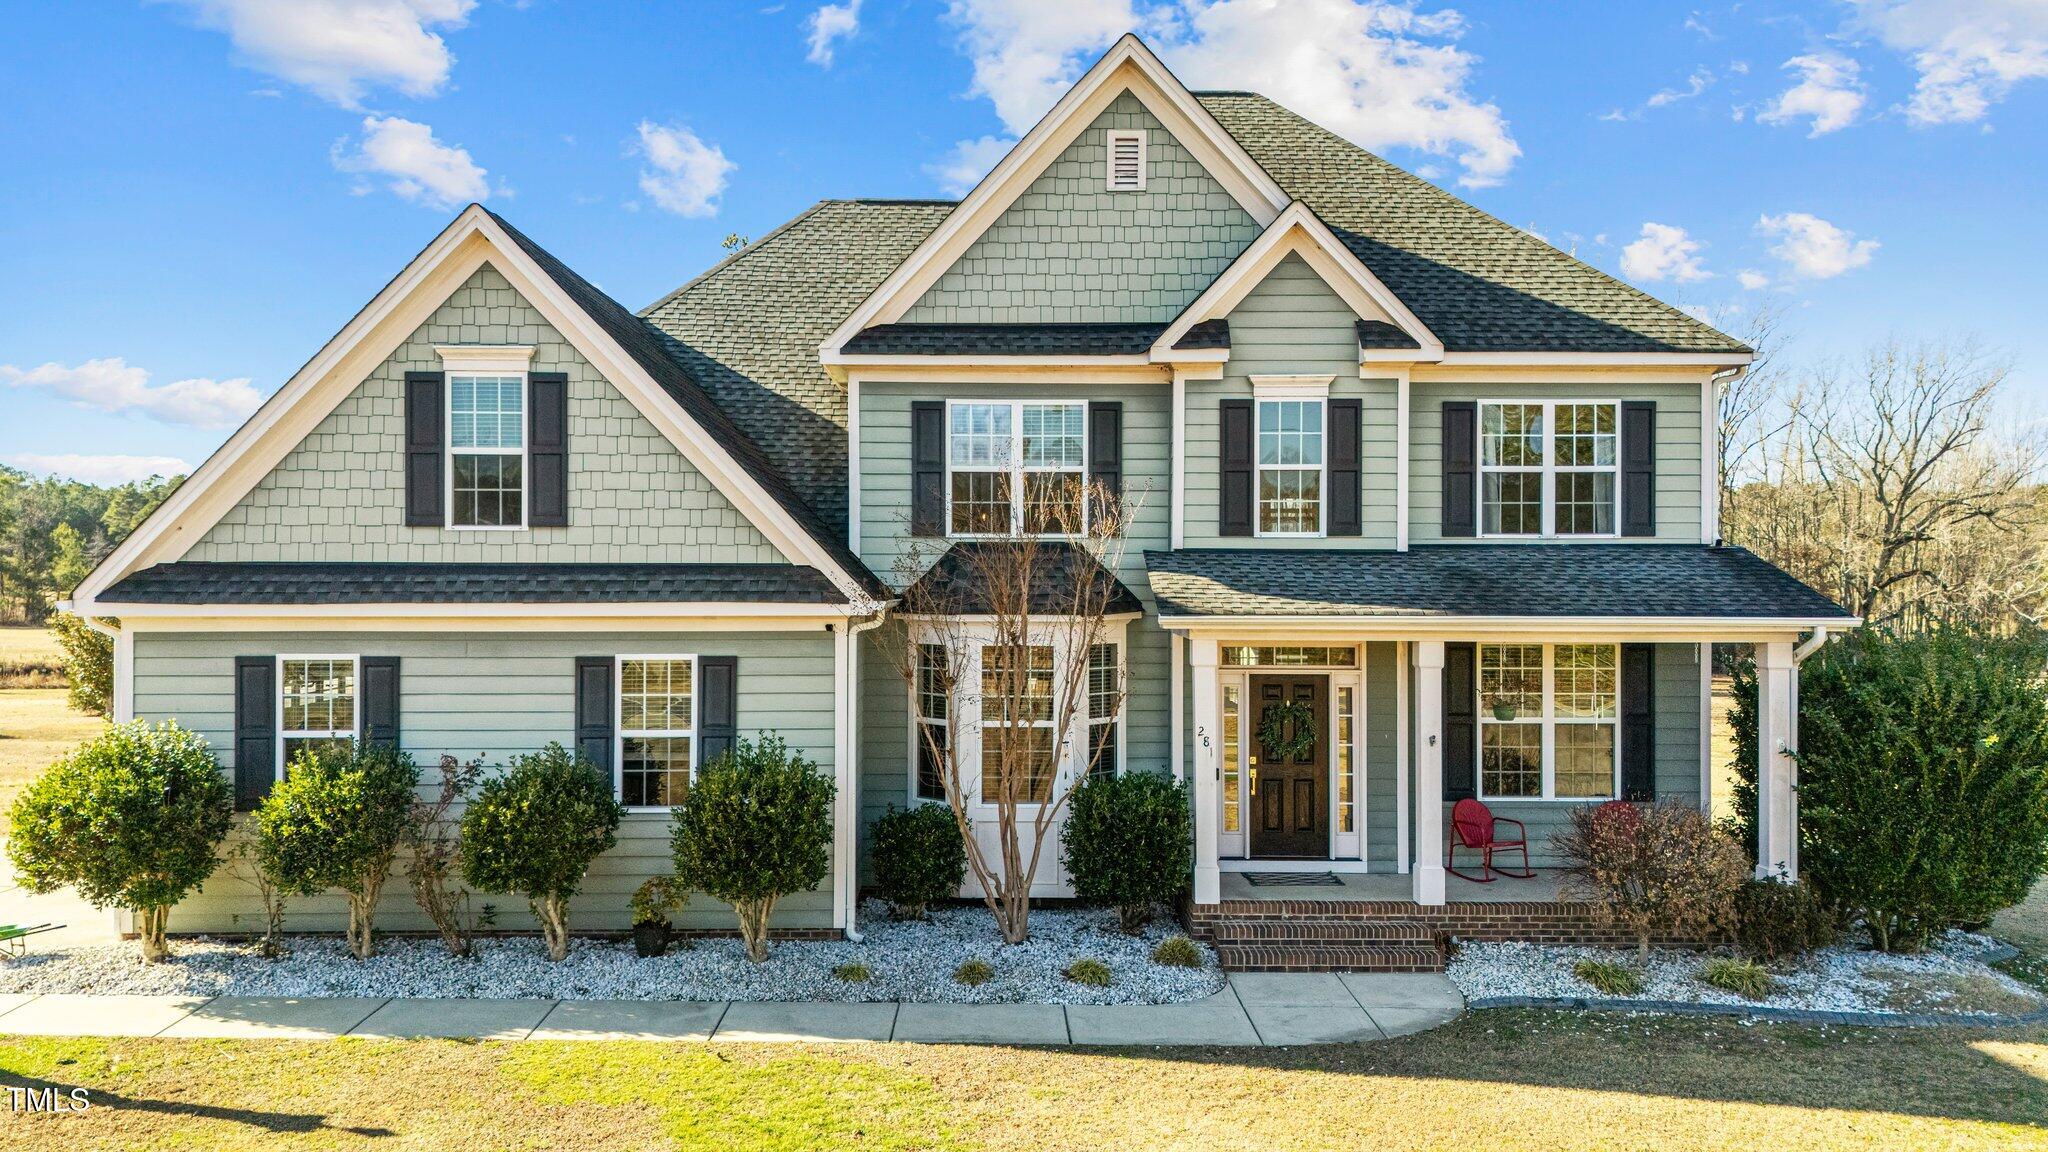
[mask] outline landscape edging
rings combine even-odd
[[[1712,1004],[1699,1002],[1572,997],[1498,996],[1467,1000],[1467,1010],[1519,1007],[1601,1011],[1635,1011],[1682,1015],[1737,1016],[1790,1022],[1879,1027],[1923,1027],[1956,1026],[1979,1028],[2020,1027],[2048,1022],[2048,1006],[2023,1015],[1975,1014],[1893,1013]]]

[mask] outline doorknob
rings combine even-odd
[[[1254,765],[1249,772],[1249,783],[1251,795],[1256,796],[1258,793],[1258,769]]]

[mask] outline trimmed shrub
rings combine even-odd
[[[1625,929],[1636,938],[1640,954],[1646,956],[1653,938],[1705,938],[1733,922],[1733,899],[1747,872],[1739,848],[1695,807],[1675,801],[1644,807],[1616,801],[1572,810],[1568,828],[1553,839],[1554,849],[1568,860],[1567,893],[1593,903],[1604,923]]]
[[[1951,926],[1982,922],[2020,900],[2048,864],[2048,698],[2042,687],[2048,668],[2048,641],[2036,632],[2007,638],[1947,628],[1911,637],[1864,629],[1829,644],[1803,666],[1800,689],[1799,820],[1801,869],[1827,901],[1866,925],[1878,949],[1913,950]],[[1756,833],[1755,678],[1745,670],[1737,677],[1736,743],[1749,753],[1738,762],[1737,819],[1752,844]]]
[[[113,639],[89,628],[81,617],[68,613],[60,613],[51,617],[48,627],[63,653],[64,670],[68,683],[67,703],[72,709],[94,715],[106,715],[111,707],[113,673]]]
[[[897,919],[925,920],[927,904],[955,896],[963,881],[966,868],[966,848],[957,820],[948,804],[921,804],[903,810],[892,805],[871,825],[870,834],[877,891],[892,905],[892,913]]]
[[[1743,952],[1768,964],[1835,943],[1841,932],[1840,918],[1809,883],[1750,879],[1737,890],[1734,900],[1735,923],[1734,941]]]
[[[304,749],[287,766],[284,779],[275,784],[251,817],[259,867],[283,895],[311,896],[329,888],[340,889],[347,897],[349,912],[348,938],[351,951],[359,960],[373,955],[373,913],[393,861],[408,830],[419,772],[408,754],[389,748],[344,741]]]
[[[873,977],[870,970],[865,964],[858,962],[849,962],[835,966],[832,971],[832,975],[840,981],[850,983],[866,983]]]
[[[471,913],[471,893],[456,882],[460,875],[461,844],[459,819],[454,813],[483,777],[484,766],[480,759],[464,763],[445,753],[439,762],[439,783],[432,800],[415,799],[405,838],[407,881],[417,904],[435,927],[452,957],[468,958],[479,917]]]
[[[1775,988],[1775,980],[1768,970],[1753,961],[1726,957],[1711,958],[1703,964],[1698,976],[1702,983],[1753,1000],[1767,998]]]
[[[1105,962],[1091,958],[1083,958],[1073,962],[1064,969],[1063,975],[1068,981],[1078,984],[1096,987],[1108,987],[1112,982],[1112,972]]]
[[[569,931],[567,906],[596,858],[614,846],[624,807],[613,797],[611,782],[593,766],[554,742],[536,753],[514,757],[507,773],[484,782],[461,819],[462,869],[466,882],[483,891],[523,893],[540,924],[550,959],[558,962],[567,958]]]
[[[1159,943],[1150,955],[1153,962],[1166,966],[1186,968],[1199,968],[1204,966],[1204,957],[1200,947],[1187,936],[1176,935],[1167,938]]]
[[[1064,831],[1063,853],[1078,896],[1088,901],[1116,906],[1122,930],[1134,934],[1143,928],[1155,903],[1171,901],[1189,882],[1193,865],[1190,808],[1186,787],[1166,776],[1136,771],[1125,776],[1093,776],[1072,792],[1070,817]]]
[[[703,770],[674,817],[672,843],[677,879],[734,906],[749,959],[759,964],[767,958],[767,926],[776,903],[783,895],[812,889],[831,873],[833,783],[809,760],[790,751],[782,738],[766,733],[753,740],[739,739],[731,751]]]
[[[957,966],[952,977],[955,982],[970,987],[977,987],[993,979],[995,972],[993,966],[986,961],[978,958],[970,958]]]
[[[1640,994],[1643,989],[1642,979],[1636,971],[1620,963],[1589,958],[1578,961],[1573,968],[1574,975],[1603,995],[1613,997],[1631,997]]]
[[[70,885],[95,908],[136,908],[144,959],[156,962],[169,956],[166,933],[168,910],[204,882],[215,868],[217,848],[228,832],[232,817],[232,790],[203,738],[168,722],[152,727],[138,721],[112,727],[58,761],[25,788],[10,807],[7,850],[21,886],[39,894]]]

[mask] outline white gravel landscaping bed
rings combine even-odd
[[[1566,998],[1620,1004],[1655,1001],[1824,1011],[1902,1014],[1892,1000],[1902,982],[1911,982],[1931,1002],[1916,1006],[1915,1013],[1989,1014],[1963,1003],[1944,1002],[1943,984],[1967,980],[2038,1008],[2045,1003],[2039,994],[1984,962],[1999,945],[1988,937],[1953,930],[1922,954],[1894,955],[1868,950],[1860,939],[1813,952],[1797,963],[1774,966],[1775,993],[1752,1001],[1699,981],[1700,966],[1714,953],[1655,949],[1646,963],[1639,963],[1636,950],[1520,943],[1463,943],[1446,972],[1469,1001],[1500,997]],[[1575,964],[1586,958],[1622,963],[1643,978],[1643,992],[1628,998],[1606,996],[1572,973]]]
[[[749,963],[738,939],[701,940],[657,959],[639,959],[629,943],[576,939],[566,962],[550,963],[538,937],[482,940],[472,960],[453,960],[437,939],[380,939],[378,954],[365,963],[353,959],[337,936],[289,936],[290,956],[267,961],[239,939],[174,938],[171,962],[146,965],[133,942],[39,953],[0,966],[0,992],[260,996],[355,996],[586,999],[791,1001],[795,1000],[1095,1004],[1175,1003],[1200,999],[1222,990],[1224,977],[1206,945],[1204,968],[1158,966],[1149,959],[1154,945],[1179,931],[1170,921],[1157,922],[1139,937],[1122,934],[1112,910],[1033,910],[1029,942],[1004,946],[991,916],[983,907],[934,908],[930,923],[893,923],[877,901],[862,907],[863,942],[776,941],[763,965]],[[1060,974],[1067,965],[1083,957],[1103,961],[1113,972],[1110,987],[1073,984]],[[970,956],[991,964],[995,978],[975,988],[954,982],[952,972]],[[831,974],[836,966],[858,962],[871,971],[867,983],[848,983]]]

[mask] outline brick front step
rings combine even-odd
[[[1407,944],[1434,947],[1434,937],[1426,926],[1408,922],[1373,920],[1353,920],[1261,919],[1230,917],[1208,924],[1208,933],[1217,945],[1266,945],[1293,944],[1311,946],[1330,944]]]
[[[1220,966],[1229,972],[1441,972],[1445,966],[1441,952],[1433,945],[1397,944],[1338,944],[1318,945],[1280,944],[1219,944],[1216,949]]]

